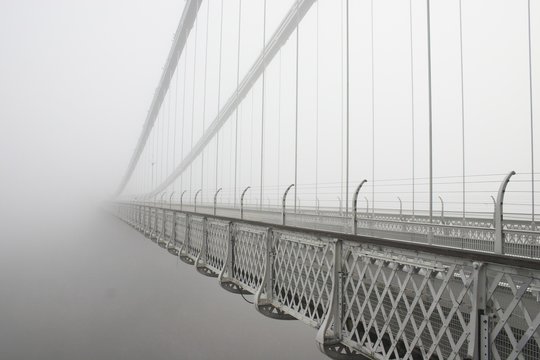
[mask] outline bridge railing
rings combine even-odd
[[[322,351],[334,358],[361,355],[376,359],[540,359],[540,261],[448,248],[426,244],[411,243],[361,235],[353,235],[199,214],[141,204],[118,203],[113,206],[118,216],[137,228],[206,275],[218,277],[220,285],[232,292],[253,294],[256,310],[267,316],[280,319],[297,319],[318,329],[317,341]],[[440,236],[457,237],[472,229],[464,227],[458,235],[435,233],[436,238]]]
[[[408,216],[390,213],[380,212],[376,213],[357,213],[357,234],[421,243],[492,253],[496,250],[497,237],[493,219],[483,218],[462,218],[449,216],[433,218],[431,224],[427,216]],[[540,231],[530,221],[504,220],[501,229],[501,253],[514,256],[534,258],[540,259]],[[353,224],[351,215],[347,216],[337,211],[329,212],[304,211],[295,213],[291,211],[286,213],[286,224],[295,226],[334,232],[351,233]],[[282,220],[282,214],[275,208],[247,208],[242,212],[245,219],[279,224]],[[217,207],[216,212],[222,216],[233,217],[239,217],[239,209],[232,207]],[[197,211],[203,214],[213,214],[214,208],[209,206],[199,205]],[[193,211],[193,207],[185,204],[183,208],[189,211]],[[171,204],[169,209],[179,209]],[[160,202],[149,205],[161,206]]]

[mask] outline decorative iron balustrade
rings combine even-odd
[[[256,310],[267,316],[280,319],[297,319],[318,329],[316,340],[321,350],[330,357],[338,359],[540,359],[540,262],[536,260],[446,248],[428,244],[412,243],[365,236],[336,233],[192,213],[140,204],[118,203],[113,206],[118,216],[153,239],[166,243],[168,247],[207,276],[217,276],[221,286],[232,292],[253,294]],[[493,240],[487,235],[473,235],[479,229],[463,226],[455,228],[449,225],[434,233],[435,239],[469,239],[481,236],[486,243]],[[512,231],[505,238],[507,248],[528,249],[532,234]]]

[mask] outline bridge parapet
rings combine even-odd
[[[540,359],[540,262],[536,260],[448,248],[420,243],[411,243],[361,235],[353,235],[221,217],[206,216],[148,205],[120,203],[114,206],[118,216],[146,234],[157,234],[177,249],[180,256],[191,257],[193,263],[219,274],[220,283],[232,283],[228,290],[254,294],[256,309],[267,316],[283,319],[297,319],[319,330],[316,338],[321,350],[332,358],[415,359]],[[434,236],[466,237],[467,226],[458,233],[442,234],[435,232]]]

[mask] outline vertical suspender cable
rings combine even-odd
[[[535,225],[535,184],[534,161],[534,135],[533,112],[533,91],[532,68],[532,56],[531,33],[531,21],[530,0],[528,0],[527,6],[528,24],[528,45],[529,79],[529,90],[530,112],[530,137],[531,159],[531,191],[532,195],[531,199],[532,203],[532,225],[534,231]]]
[[[251,184],[253,180],[253,128],[253,121],[252,121],[254,113],[254,91],[252,88],[251,93],[251,99],[250,118],[249,116],[250,122],[250,179],[249,183]],[[250,191],[250,201],[252,197]]]
[[[260,193],[259,208],[262,209],[263,201],[263,183],[264,161],[264,137],[265,115],[265,82],[266,64],[263,59],[262,85],[261,114],[261,144],[260,150],[261,154],[260,165]],[[263,0],[263,30],[262,47],[262,51],[264,51],[266,40],[266,0]]]
[[[220,16],[219,49],[218,76],[218,84],[217,109],[219,113],[221,104],[221,82],[222,60],[222,39],[223,17],[223,8],[224,4],[223,0],[221,2]],[[215,172],[215,190],[219,189],[218,180],[219,158],[219,130],[216,134],[216,154],[215,159],[216,163]]]
[[[463,51],[463,38],[462,15],[462,0],[459,0],[459,24],[460,54],[460,82],[461,88],[461,106],[462,148],[462,209],[463,225],[465,225],[466,209],[466,194],[465,171],[466,167],[465,166],[465,119],[464,96],[464,74]]]
[[[169,165],[170,159],[169,155],[170,141],[170,120],[171,100],[171,93],[172,91],[170,86],[169,85],[168,92],[168,105],[167,126],[167,135],[166,160],[166,167],[165,176],[167,176],[169,172]]]
[[[343,5],[344,1],[339,2],[341,6],[340,31],[341,38],[340,41],[341,46],[340,51],[341,60],[340,65],[341,74],[340,81],[341,79],[340,86],[341,84],[340,91],[341,104],[340,111],[341,115],[340,144],[340,199],[343,199],[344,181],[344,144],[343,140],[344,126],[344,90],[343,92],[344,82],[343,80],[344,76],[344,68],[343,66],[344,58],[343,54],[344,50],[344,31],[343,27],[344,23],[343,19],[344,13],[344,7]],[[341,204],[339,204],[340,208],[339,210],[341,216]]]
[[[154,172],[155,160],[156,152],[155,141],[157,126],[157,124],[153,127],[152,132],[152,161],[151,166],[152,176],[151,175],[152,190],[154,187]]]
[[[296,0],[296,5],[297,9],[296,16],[296,62],[295,85],[295,159],[294,163],[295,167],[294,172],[294,212],[297,213],[297,192],[298,186],[297,182],[298,168],[298,118],[299,108],[298,103],[299,75],[299,21],[298,12],[299,2],[300,1]]]
[[[197,47],[197,43],[198,21],[198,16],[195,20],[194,44],[194,56],[193,75],[192,98],[192,105],[191,128],[191,132],[190,151],[193,147],[194,127],[195,120],[194,122],[195,112],[195,93],[196,81]],[[193,190],[192,184],[193,185],[192,179],[193,171],[193,164],[190,164],[190,194]]]
[[[433,221],[433,175],[432,132],[432,88],[431,65],[431,39],[430,8],[430,0],[426,0],[427,6],[426,8],[427,12],[427,44],[428,52],[427,50],[428,62],[428,107],[429,129],[429,222],[432,223]],[[430,236],[430,244],[431,242],[431,235]]]
[[[281,80],[282,74],[282,53],[280,48],[279,53],[279,65],[278,88],[278,129],[277,146],[278,150],[277,159],[277,185],[276,189],[277,199],[277,204],[279,204],[280,196],[279,188],[280,182],[280,169],[281,147],[281,102],[282,78]]]
[[[176,150],[177,128],[177,116],[178,94],[178,86],[179,68],[177,67],[175,75],[175,92],[174,121],[174,128],[173,145],[172,164],[173,170],[176,165]],[[173,189],[172,187],[173,193],[176,189],[176,179],[173,183]]]
[[[373,0],[371,0],[371,64],[371,80],[372,120],[372,185],[372,217],[374,216],[375,200],[375,95],[374,91],[375,79],[374,52],[374,5]]]
[[[415,117],[414,94],[414,63],[413,30],[412,2],[412,0],[409,0],[409,14],[410,36],[410,53],[411,93],[411,118],[412,140],[412,216],[414,219],[415,213]]]
[[[206,104],[207,75],[208,56],[208,45],[209,15],[210,5],[211,1],[208,1],[207,4],[206,24],[205,45],[205,53],[204,72],[203,95],[203,101],[202,124],[202,131],[204,134],[205,128]],[[201,188],[204,188],[203,183],[204,185],[204,156],[205,152],[203,150],[201,153]],[[202,193],[204,196],[204,189]],[[203,198],[201,195],[201,200],[201,202]]]
[[[165,151],[165,126],[166,108],[165,101],[162,105],[161,112],[161,117],[160,132],[161,138],[159,143],[160,153],[159,161],[160,163],[160,171],[159,175],[160,175],[159,179],[160,183],[163,179],[164,177],[164,173]]]
[[[184,145],[185,139],[184,135],[185,125],[185,106],[187,75],[187,66],[188,52],[189,48],[187,45],[184,57],[184,65],[183,84],[183,88],[182,111],[182,122],[181,133],[182,135],[180,160],[181,162],[184,158]],[[183,187],[183,173],[180,177],[180,190],[182,191],[186,190]]]
[[[316,121],[315,132],[316,132],[315,147],[315,200],[317,203],[318,195],[318,169],[319,147],[319,3],[317,0],[316,7],[316,113],[315,117]]]
[[[161,125],[162,109],[159,110],[159,111],[157,123],[156,134],[156,184],[160,183],[161,175],[161,151],[160,146],[161,148],[161,143],[160,139],[162,135],[161,132]]]
[[[241,20],[242,0],[239,0],[238,19],[238,28],[237,51],[237,65],[236,88],[236,92],[235,94],[237,106],[235,110],[235,137],[234,170],[234,204],[236,207],[237,195],[237,189],[238,157],[238,122],[239,108],[240,104],[238,104],[239,92],[238,94],[239,82],[240,61],[241,31]]]
[[[350,58],[349,47],[349,0],[346,0],[346,176],[345,199],[345,204],[346,214],[348,217],[349,209],[349,171],[349,144],[350,138],[349,134],[350,112],[349,75],[349,62]]]

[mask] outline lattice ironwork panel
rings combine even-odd
[[[220,272],[223,268],[226,259],[228,246],[229,234],[229,223],[224,221],[214,220],[208,220],[207,227],[207,241],[206,260],[205,258],[206,266],[208,267],[216,272]]]
[[[433,244],[451,247],[488,252],[494,252],[494,247],[495,233],[493,229],[485,228],[479,228],[455,226],[433,226]]]
[[[156,220],[156,209],[151,208],[149,212],[150,214],[150,229],[154,231],[156,230],[156,225],[157,227]]]
[[[536,232],[521,230],[505,230],[503,231],[505,246],[505,253],[510,255],[519,256],[530,258],[540,258],[540,233]]]
[[[487,309],[490,321],[489,333],[491,356],[495,359],[523,359],[527,360],[540,359],[540,333],[538,329],[540,324],[540,305],[539,301],[540,281],[540,273],[529,271],[522,275],[514,271],[490,265],[487,270]]]
[[[172,222],[174,215],[174,213],[172,212],[166,212],[165,217],[165,222],[164,235],[163,233],[164,240],[169,240],[171,239],[172,231]]]
[[[262,282],[266,256],[266,230],[261,228],[245,225],[235,225],[235,235],[233,269],[233,278],[254,294]]]
[[[198,217],[189,217],[189,232],[188,251],[188,255],[193,257],[197,257],[202,249],[203,243],[204,218]]]
[[[156,210],[157,212],[157,231],[162,237],[164,229],[163,224],[163,211],[161,210]]]
[[[327,311],[331,295],[333,280],[334,247],[332,242],[322,240],[314,236],[302,235],[285,232],[276,232],[274,236],[276,240],[276,252],[273,265],[274,273],[274,298],[283,307],[288,309],[295,316],[314,326],[319,326],[322,322]]]
[[[343,330],[344,343],[379,359],[462,359],[466,356],[470,329],[469,323],[473,300],[473,268],[455,263],[442,263],[401,255],[394,255],[370,247],[344,247],[343,267],[346,274],[343,286],[344,309]]]
[[[175,213],[175,243],[175,247],[180,247],[183,245],[187,245],[186,240],[186,228],[187,224],[186,219],[187,219],[185,214],[180,213]]]

